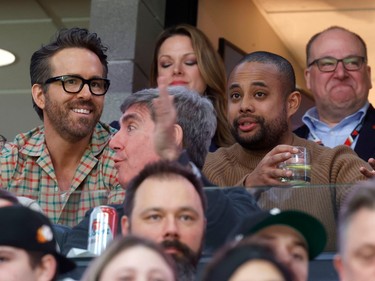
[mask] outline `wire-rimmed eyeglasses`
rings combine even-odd
[[[52,83],[57,81],[61,81],[64,90],[68,93],[73,93],[71,94],[79,93],[82,89],[85,84],[87,84],[91,93],[96,96],[100,96],[105,95],[108,89],[110,84],[110,80],[103,78],[93,78],[87,80],[79,76],[73,75],[63,75],[61,76],[53,77],[46,80],[44,84]]]
[[[335,71],[339,62],[342,62],[345,69],[349,71],[354,71],[359,70],[364,62],[366,62],[366,58],[362,56],[349,56],[342,59],[337,59],[333,57],[325,57],[317,59],[308,64],[308,67],[313,66],[311,65],[316,64],[319,70],[323,72],[331,72]]]

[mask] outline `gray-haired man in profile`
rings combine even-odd
[[[195,92],[183,87],[172,87],[167,90],[153,89],[142,90],[127,97],[121,107],[123,114],[120,120],[121,127],[118,133],[111,139],[110,146],[116,153],[114,158],[115,166],[119,172],[119,181],[123,187],[127,188],[129,181],[141,171],[146,165],[164,159],[178,162],[186,167],[191,168],[194,173],[203,180],[205,186],[212,185],[200,174],[199,170],[202,166],[210,145],[211,139],[216,129],[216,116],[212,105],[208,99],[200,96]],[[229,231],[238,223],[243,216],[255,210],[259,210],[254,199],[246,190],[239,188],[220,189],[205,189],[208,206],[206,213],[207,221],[207,227],[205,233],[204,253],[209,253],[225,242]],[[72,231],[64,248],[64,252],[73,247],[86,248],[88,223],[88,218]],[[184,239],[179,239],[195,252],[200,254],[200,247],[194,246]],[[174,201],[164,197],[162,207],[165,208]],[[124,215],[122,206],[117,207],[119,215]],[[129,229],[130,234],[134,227],[134,223]],[[181,232],[179,237],[186,237]],[[195,244],[200,241],[193,239]]]

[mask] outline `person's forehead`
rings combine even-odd
[[[346,52],[350,55],[366,55],[362,52],[364,51],[363,46],[360,40],[353,34],[343,30],[337,29],[333,29],[325,32],[318,36],[311,46],[311,55],[319,55],[320,53],[330,55],[334,55],[338,52]]]
[[[103,72],[103,66],[99,58],[95,53],[88,49],[84,48],[72,47],[67,47],[69,48],[64,48],[55,53],[49,60],[50,66],[53,72],[58,72],[62,69],[68,74],[80,74],[80,72]],[[87,65],[91,65],[88,67]]]
[[[278,70],[278,69],[275,65],[270,63],[252,62],[244,62],[235,67],[235,68],[232,72],[228,80],[228,87],[230,88],[234,85],[262,85],[260,84],[268,85],[270,81],[281,83],[282,81],[282,74]]]
[[[357,234],[360,234],[365,228],[368,234],[371,230],[375,235],[375,209],[372,208],[362,207],[353,214],[348,221],[348,227],[350,232]]]
[[[160,48],[159,51],[159,55],[168,55],[168,51],[182,52],[181,47],[182,47],[191,51],[193,50],[192,43],[190,37],[183,35],[178,34],[172,36],[168,38],[162,43]]]
[[[154,263],[156,262],[165,263],[167,263],[166,262],[161,255],[154,250],[150,248],[143,245],[136,245],[125,249],[120,252],[117,256],[118,259],[123,263],[128,266],[137,265],[139,261],[140,260],[135,258],[138,257],[148,257],[144,260],[148,261],[146,260],[152,259]]]
[[[260,235],[261,236],[269,236],[275,238],[289,238],[289,241],[292,241],[292,243],[298,245],[302,245],[307,248],[307,243],[305,239],[301,233],[296,229],[290,226],[282,224],[278,225],[272,225],[265,227],[257,232],[256,234]]]
[[[27,251],[23,249],[11,246],[5,245],[0,245],[0,254],[6,254],[4,253],[19,255],[27,255]]]
[[[150,275],[150,272],[156,272],[161,273],[168,276],[168,280],[173,277],[173,272],[166,260],[155,250],[150,248],[143,245],[136,245],[129,248],[124,249],[120,252],[108,263],[107,267],[108,271],[113,272],[131,271],[138,272],[146,272]]]
[[[0,207],[10,206],[14,205],[12,202],[6,199],[2,198],[0,198]]]
[[[182,176],[174,175],[164,177],[153,177],[145,179],[140,185],[136,191],[134,209],[139,208],[145,209],[155,207],[163,209],[163,208],[167,209],[170,207],[174,209],[189,207],[198,208],[198,207],[203,209],[199,195],[192,183]],[[168,200],[168,198],[173,198],[173,200]]]
[[[127,108],[123,114],[120,119],[120,124],[125,123],[130,120],[135,119],[139,121],[149,122],[153,122],[152,117],[151,119],[151,114],[150,110],[146,104],[142,103],[138,103],[131,105]]]

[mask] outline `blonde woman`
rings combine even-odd
[[[160,34],[157,40],[154,51],[153,60],[151,67],[150,82],[152,87],[157,87],[157,78],[160,76],[167,77],[169,81],[169,85],[180,85],[185,86],[210,99],[213,104],[217,114],[217,128],[210,150],[212,151],[219,147],[232,145],[234,141],[229,128],[227,116],[226,76],[223,63],[220,57],[205,34],[195,27],[185,24],[181,24],[167,29]]]

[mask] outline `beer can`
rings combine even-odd
[[[108,206],[96,206],[90,216],[90,222],[88,234],[88,251],[89,251],[96,255],[100,255],[104,251],[107,246],[113,239],[117,233],[118,217],[116,210],[112,207]]]

